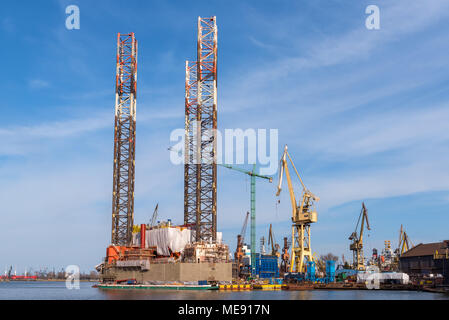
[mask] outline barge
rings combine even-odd
[[[94,287],[101,289],[114,290],[124,289],[131,290],[218,290],[218,286],[210,285],[195,285],[173,284],[152,285],[142,284],[99,284]]]

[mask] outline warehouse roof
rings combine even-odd
[[[425,244],[421,243],[404,253],[401,257],[408,257],[427,256],[432,255],[432,257],[437,250],[440,253],[444,252],[449,246],[449,240],[446,240],[442,242],[432,243]]]

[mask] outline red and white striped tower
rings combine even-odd
[[[136,126],[136,95],[137,73],[137,42],[134,33],[124,34],[119,33],[117,37],[117,58],[116,81],[115,123],[114,138],[113,192],[112,211],[112,230],[111,243],[114,245],[129,245],[132,239],[132,235],[134,208],[135,154]]]
[[[189,225],[193,225],[195,229],[195,241],[210,240],[216,240],[217,222],[216,202],[217,182],[216,151],[217,143],[216,139],[217,119],[217,32],[216,17],[204,18],[198,17],[197,64],[187,62],[186,67],[186,137],[185,196],[184,222]],[[194,69],[196,65],[196,83],[193,84],[195,76]],[[191,125],[195,119],[195,126]]]

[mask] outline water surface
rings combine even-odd
[[[66,288],[65,282],[56,282],[34,281],[27,282],[16,281],[12,282],[0,282],[0,300],[10,299],[11,300],[33,300],[37,299],[50,300],[112,300],[116,299],[151,300],[166,300],[164,299],[177,300],[256,300],[441,300],[449,300],[449,295],[443,294],[425,292],[405,291],[345,290],[322,290],[300,291],[250,291],[234,292],[226,291],[183,291],[161,290],[108,290],[93,288],[94,283],[90,282],[81,282],[79,290],[74,289],[70,290]]]

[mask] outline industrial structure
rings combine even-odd
[[[449,285],[449,240],[444,240],[446,241],[423,244],[422,242],[400,256],[399,267],[401,271],[411,275],[413,277],[420,277],[425,276],[434,278],[438,275],[442,276],[441,280],[444,284]]]
[[[250,214],[251,213],[247,212],[244,221],[240,234],[237,235],[237,242],[235,254],[234,253],[236,271],[235,274],[237,278],[243,277],[242,276],[242,272],[244,264],[243,263],[243,258],[244,254],[243,249],[244,242],[248,220]]]
[[[303,273],[306,272],[306,266],[308,261],[313,261],[313,256],[311,246],[311,232],[310,227],[311,223],[317,222],[317,213],[315,209],[315,202],[319,201],[319,197],[315,196],[311,191],[306,188],[288,152],[288,148],[286,144],[280,163],[279,183],[276,195],[279,196],[281,191],[283,173],[284,171],[287,178],[288,185],[292,209],[292,234],[291,255],[290,272],[294,271]],[[288,167],[287,158],[288,157],[303,188],[302,195],[299,204],[297,203]]]
[[[256,177],[268,180],[271,184],[272,178],[268,176],[260,175],[256,173],[256,164],[253,164],[253,168],[252,171],[245,170],[240,168],[225,164],[221,164],[221,166],[249,175],[251,178],[250,207],[251,205],[251,229],[250,233],[251,239],[251,259],[250,263],[251,265],[251,274],[254,275],[256,274],[256,267],[254,261],[256,261],[256,211],[255,207],[256,203]]]
[[[407,234],[403,228],[403,225],[401,225],[399,236],[398,246],[396,250],[395,251],[396,255],[400,257],[402,255],[409,250],[414,247],[413,243],[412,242]]]
[[[272,224],[270,224],[269,230],[268,241],[267,245],[270,246],[271,244],[271,255],[279,258],[281,254],[280,254],[279,250],[280,248],[279,244],[277,244],[274,237],[274,233],[272,228]]]
[[[289,249],[288,238],[286,237],[284,237],[284,245],[282,251],[280,268],[280,272],[283,274],[289,272],[290,268],[290,258]]]
[[[366,226],[369,231],[370,229],[369,223],[368,219],[367,210],[364,203],[362,203],[362,207],[356,226],[355,231],[351,234],[349,238],[352,242],[350,245],[350,250],[353,251],[353,268],[356,270],[362,271],[366,269],[363,248],[363,239],[365,222],[366,222]],[[359,224],[361,229],[358,231]]]
[[[216,240],[217,224],[217,184],[216,149],[217,143],[216,139],[217,119],[217,32],[216,17],[204,18],[198,17],[197,62],[186,61],[185,108],[185,150],[184,189],[184,224],[194,226],[194,241],[210,240]]]
[[[232,265],[229,259],[229,247],[222,243],[222,234],[217,232],[216,215],[216,187],[217,179],[215,130],[217,126],[216,75],[217,51],[217,30],[215,17],[209,18],[198,17],[197,61],[193,63],[186,62],[186,125],[185,200],[184,225],[178,226],[172,225],[170,220],[156,223],[158,208],[157,204],[149,224],[134,225],[134,198],[137,76],[137,43],[134,33],[118,34],[117,53],[114,152],[112,223],[111,245],[107,249],[105,260],[95,268],[100,272],[101,281],[105,283],[118,283],[126,279],[133,279],[139,283],[155,281],[228,281],[232,279]]]
[[[134,214],[134,191],[135,169],[135,150],[136,128],[136,100],[137,78],[137,42],[134,33],[122,34],[119,33],[117,37],[116,85],[115,114],[114,145],[113,182],[112,221],[112,232],[111,243],[114,245],[129,245],[131,240]]]

